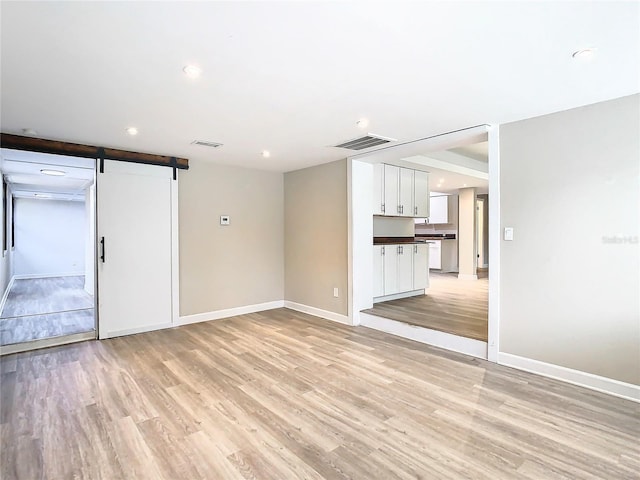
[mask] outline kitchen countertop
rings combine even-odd
[[[416,238],[434,240],[455,240],[456,238],[456,234],[416,234],[415,236]]]
[[[385,245],[408,244],[420,244],[431,243],[428,239],[424,238],[406,237],[373,237],[373,245]]]

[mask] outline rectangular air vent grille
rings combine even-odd
[[[354,150],[361,150],[376,146],[381,145],[395,141],[397,140],[369,133],[365,136],[350,140],[340,144],[334,146],[336,147],[343,148]]]
[[[207,141],[202,141],[196,140],[191,143],[194,145],[207,146],[205,147],[217,148],[222,146],[223,144],[215,142]]]

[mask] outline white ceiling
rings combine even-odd
[[[80,158],[12,150],[2,148],[0,152],[0,169],[6,181],[11,187],[13,195],[20,198],[48,198],[62,200],[75,200],[84,201],[86,189],[93,184],[95,172],[95,160]],[[65,173],[65,176],[53,176],[42,174],[41,169],[57,170]]]
[[[23,128],[33,128],[42,137],[284,172],[346,157],[350,151],[329,146],[368,132],[406,141],[486,123],[505,123],[639,92],[640,48],[638,2],[274,2],[1,2],[1,131],[20,134]],[[586,61],[573,59],[571,53],[585,47],[597,47],[596,56]],[[199,80],[188,79],[181,68],[193,62],[204,70]],[[216,149],[190,145],[195,139],[224,143]],[[363,116],[371,121],[365,132],[356,128],[356,121]],[[139,136],[129,138],[124,131],[129,125],[139,128]],[[259,154],[265,148],[272,153],[267,160]]]

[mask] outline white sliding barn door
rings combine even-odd
[[[152,330],[171,326],[173,316],[177,309],[177,281],[173,278],[177,271],[177,181],[172,180],[173,172],[171,168],[116,161],[104,160],[104,173],[97,173],[98,306],[99,312],[99,338],[106,338]]]

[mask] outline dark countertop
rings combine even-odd
[[[407,244],[422,244],[429,243],[428,239],[424,238],[406,237],[373,237],[373,245],[384,245]]]
[[[416,238],[434,240],[445,240],[456,239],[456,234],[416,234],[415,236]]]

